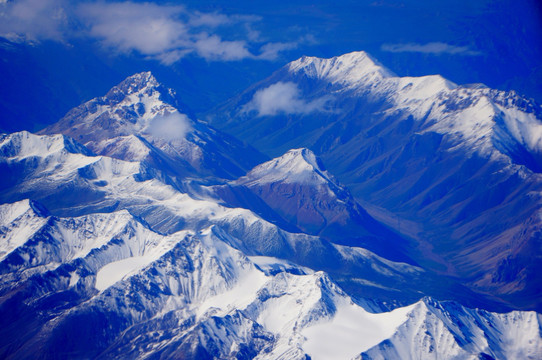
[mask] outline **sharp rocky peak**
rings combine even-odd
[[[145,72],[137,73],[127,78],[120,83],[110,91],[121,92],[126,95],[129,95],[149,89],[154,89],[158,88],[162,86],[152,74],[150,71]]]
[[[320,160],[310,149],[304,148],[300,148],[296,149],[292,149],[287,152],[279,158],[283,163],[290,162],[300,163],[304,163],[309,166],[316,171],[320,171],[321,172],[325,171],[324,165],[322,164]]]
[[[101,141],[119,136],[126,136],[140,133],[149,127],[153,119],[180,112],[181,107],[174,91],[161,85],[150,72],[143,72],[131,76],[112,88],[105,96],[95,98],[73,109],[60,121],[44,129],[41,133],[49,134],[62,133],[70,136],[85,144],[91,141]]]
[[[439,75],[431,75],[419,77],[399,77],[367,53],[363,51],[358,51],[330,58],[322,58],[305,56],[287,65],[288,75],[300,75],[332,84],[339,87],[334,90],[342,90],[361,89],[379,97],[388,97],[394,102],[413,101],[417,102],[457,88],[457,85]]]
[[[119,103],[132,102],[136,102],[140,101],[144,98],[155,98],[168,105],[179,108],[180,104],[177,98],[175,91],[166,87],[158,81],[150,71],[137,73],[128,77],[120,83],[112,88],[103,98],[94,99],[94,101],[103,102],[109,105],[114,105]]]
[[[355,52],[327,59],[312,57],[304,57],[289,64],[289,75],[297,75],[323,82],[321,87],[309,85],[325,92],[329,91],[330,84],[333,91],[351,91],[350,95],[355,98],[361,96],[373,104],[385,104],[388,113],[399,113],[411,115],[416,119],[427,122],[426,130],[450,136],[455,142],[467,144],[469,151],[473,149],[484,156],[495,155],[505,161],[511,159],[513,163],[523,165],[535,172],[541,172],[540,159],[542,152],[542,126],[541,121],[542,107],[535,102],[511,92],[490,89],[482,85],[460,86],[439,75],[431,75],[419,77],[398,77],[392,73],[364,52]]]

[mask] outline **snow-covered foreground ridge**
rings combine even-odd
[[[3,319],[10,318],[9,312],[25,313],[37,317],[30,325],[24,316],[4,325],[1,352],[8,358],[29,358],[40,348],[55,354],[109,358],[122,355],[132,358],[166,357],[207,358],[303,359],[307,355],[314,359],[386,358],[469,359],[484,355],[499,359],[537,359],[542,352],[541,316],[533,312],[515,312],[499,314],[465,308],[455,303],[442,303],[426,298],[412,305],[389,312],[375,313],[366,310],[363,304],[355,304],[324,272],[316,272],[270,257],[249,257],[227,244],[236,242],[215,226],[197,232],[183,231],[165,236],[157,233],[125,211],[72,218],[51,217],[36,203],[24,200],[16,203],[0,205],[0,228],[3,234],[0,265],[2,274],[0,311]],[[30,331],[30,335],[15,339],[13,332],[17,328]],[[100,324],[90,319],[101,318]]]

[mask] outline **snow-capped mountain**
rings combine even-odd
[[[490,89],[482,85],[457,85],[437,75],[418,77],[398,77],[363,51],[327,59],[304,57],[287,65],[274,74],[208,115],[213,125],[243,139],[270,156],[277,156],[293,147],[307,147],[320,156],[332,173],[351,190],[354,197],[371,215],[403,235],[418,240],[413,259],[424,267],[458,277],[474,291],[498,296],[516,308],[540,308],[541,280],[537,273],[542,263],[540,252],[540,218],[542,182],[540,149],[542,114],[541,106],[514,93]]]
[[[438,303],[431,299],[426,298],[412,306],[408,316],[408,320],[399,326],[393,336],[377,345],[363,352],[358,359],[377,359],[408,358],[439,359],[445,352],[449,358],[482,359],[496,359],[537,358],[541,350],[539,340],[531,335],[540,329],[541,315],[533,312],[513,312],[506,314],[495,314],[480,310],[467,309],[451,302]],[[514,323],[518,325],[510,327]]]
[[[221,133],[194,119],[193,115],[182,112],[184,107],[177,98],[175,92],[162,86],[149,71],[131,76],[110,90],[105,96],[93,99],[68,112],[63,119],[41,131],[42,134],[65,134],[83,144],[95,153],[127,161],[144,161],[179,178],[212,176],[223,178],[232,178],[242,175],[247,170],[265,160],[264,156],[232,137]]]
[[[367,310],[367,304],[353,302],[327,275],[274,258],[256,256],[248,257],[227,244],[234,241],[216,226],[196,232],[182,231],[166,236],[155,232],[125,211],[68,218],[51,217],[35,203],[29,201],[0,205],[1,230],[5,241],[2,245],[2,280],[0,310],[3,319],[1,352],[3,358],[32,358],[38,351],[44,358],[61,357],[139,358],[178,357],[188,359],[217,358],[304,359],[308,355],[315,359],[349,359],[357,356],[394,358],[443,356],[468,359],[484,354],[498,358],[536,358],[542,351],[541,316],[533,312],[514,312],[507,314],[495,314],[465,308],[453,303],[440,303],[427,298],[415,304],[389,312],[375,313]],[[22,223],[35,224],[34,231],[22,234],[14,228]]]

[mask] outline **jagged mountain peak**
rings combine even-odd
[[[399,77],[364,51],[358,51],[331,58],[303,57],[287,65],[288,73],[287,77],[302,75],[308,78],[334,85],[334,91],[348,91],[352,90],[356,93],[361,92],[373,96],[385,98],[392,104],[403,106],[419,106],[420,101],[435,101],[435,96],[456,89],[458,85],[438,74],[415,77]],[[327,84],[325,91],[330,91]]]
[[[118,85],[117,84],[116,88],[124,90],[127,94],[134,93],[146,88],[155,88],[161,86],[161,85],[155,77],[149,70],[144,72],[137,73],[128,77]]]
[[[343,145],[355,148],[346,141],[366,135],[362,132],[356,137],[360,127],[371,127],[375,117],[382,119],[382,125],[374,127],[372,131],[394,132],[399,126],[395,122],[407,126],[403,119],[417,120],[412,126],[420,133],[439,133],[468,152],[525,166],[534,172],[542,172],[541,158],[542,150],[542,107],[534,101],[518,95],[514,92],[491,89],[481,84],[458,85],[440,75],[431,75],[416,77],[400,77],[393,74],[364,51],[345,54],[327,59],[306,56],[292,62],[283,69],[261,83],[260,88],[251,88],[232,106],[241,109],[255,101],[256,94],[261,94],[273,84],[292,82],[303,92],[303,97],[308,105],[325,100],[326,106],[310,112],[310,123],[306,118],[308,113],[291,113],[290,123],[301,124],[312,131],[297,132],[287,128],[276,129],[276,119],[263,119],[256,112],[253,118],[248,117],[244,113],[238,116],[235,110],[221,109],[213,124],[255,143],[253,136],[257,137],[257,142],[262,150],[272,154],[285,149],[285,145],[297,144],[317,149],[321,153]],[[349,119],[348,121],[336,121],[336,119]],[[391,124],[385,127],[384,122]]]
[[[192,120],[180,110],[180,106],[174,91],[161,85],[150,72],[143,72],[131,76],[112,88],[105,96],[95,98],[71,110],[58,122],[41,131],[41,133],[63,133],[71,136],[83,143],[108,139],[118,136],[125,136],[143,133],[155,133],[158,137],[163,136],[163,121],[173,128],[168,135],[173,136],[176,131],[181,132],[180,137],[191,127]]]
[[[152,231],[122,212],[70,218],[57,218],[43,228],[37,226],[9,250],[14,255],[0,260],[0,264],[10,271],[0,289],[11,307],[0,308],[5,319],[24,310],[38,320],[29,323],[26,317],[14,316],[2,334],[13,346],[15,357],[26,357],[37,348],[51,349],[62,355],[117,357],[122,353],[127,357],[142,358],[181,354],[183,358],[202,358],[185,349],[197,347],[206,357],[239,358],[238,347],[250,348],[252,358],[276,358],[350,359],[357,355],[374,358],[454,358],[473,358],[482,352],[501,358],[536,358],[540,353],[539,317],[534,313],[493,314],[446,303],[447,311],[441,311],[437,302],[433,301],[435,310],[428,308],[423,301],[387,312],[372,313],[363,302],[355,302],[324,272],[288,272],[266,273],[259,269],[258,260],[271,264],[274,260],[249,257],[229,245],[228,235],[214,226],[197,232],[181,231],[166,236]],[[157,332],[161,333],[160,347],[154,346]],[[24,272],[32,266],[33,275]],[[72,339],[66,346],[65,337]]]
[[[150,71],[137,73],[128,77],[110,90],[104,97],[113,103],[118,102],[122,102],[127,96],[131,99],[137,98],[141,98],[145,96],[153,96],[158,98],[168,104],[177,107],[179,106],[175,91],[162,85]]]
[[[476,276],[480,277],[473,289],[478,293],[481,284],[491,293],[524,308],[528,297],[530,308],[539,308],[541,301],[526,290],[539,287],[539,278],[535,275],[539,260],[531,257],[530,244],[538,242],[538,213],[540,204],[540,176],[542,169],[542,108],[535,102],[514,93],[493,89],[480,85],[457,85],[438,75],[418,77],[385,77],[363,78],[350,86],[346,66],[334,66],[342,57],[323,59],[305,57],[294,62],[248,90],[215,114],[214,125],[244,139],[274,157],[295,145],[311,148],[322,157],[329,169],[375,217],[407,236],[418,237],[422,243],[435,244],[435,263],[448,263],[450,272],[458,271],[467,283]],[[309,104],[319,99],[327,101],[326,107],[309,113],[281,113],[271,116],[238,112],[277,82],[296,84],[303,103]],[[289,188],[280,200],[271,204],[283,207],[284,199],[292,194]],[[354,58],[361,63],[371,60],[361,53]],[[406,231],[401,218],[411,221],[414,226]],[[277,192],[275,187],[267,195],[271,200]],[[413,256],[427,258],[425,251]],[[378,213],[381,208],[390,213]],[[497,213],[501,221],[494,222]]]
[[[534,359],[539,357],[542,345],[539,335],[532,335],[538,333],[540,328],[540,316],[534,312],[512,312],[503,314],[491,313],[482,310],[466,308],[455,302],[439,302],[430,298],[424,298],[412,306],[408,316],[408,320],[399,325],[392,336],[379,344],[361,353],[356,359],[422,358],[427,359],[439,358],[439,354],[446,354],[445,358],[469,359],[473,358],[486,359]]]
[[[290,74],[302,73],[309,78],[340,85],[334,90],[343,91],[353,90],[353,97],[371,97],[373,103],[387,104],[387,113],[401,113],[410,114],[421,122],[429,119],[428,123],[435,122],[426,129],[448,135],[487,156],[496,149],[516,163],[526,166],[536,172],[540,172],[540,155],[542,148],[540,117],[542,113],[542,107],[535,102],[518,95],[512,91],[508,92],[491,89],[482,85],[460,86],[439,75],[430,75],[418,77],[399,77],[392,73],[366,53],[361,51],[347,54],[328,59],[304,57],[289,64]]]
[[[364,51],[358,51],[331,58],[322,58],[305,56],[290,63],[287,67],[291,73],[303,73],[310,78],[325,79],[333,83],[354,84],[362,80],[367,80],[373,78],[385,78],[395,76],[390,70],[386,68]]]
[[[220,197],[233,204],[250,209],[273,222],[279,223],[295,232],[299,229],[308,234],[320,236],[325,239],[338,244],[366,248],[382,256],[398,261],[412,263],[412,261],[400,251],[390,250],[393,246],[398,250],[404,240],[374,219],[356,202],[347,188],[343,186],[327,171],[318,157],[310,150],[306,148],[291,149],[281,156],[257,166],[245,176],[224,186],[220,186],[215,189]],[[383,244],[390,244],[389,249]]]

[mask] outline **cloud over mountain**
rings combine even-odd
[[[244,106],[244,111],[248,112],[253,110],[257,111],[259,116],[276,115],[280,113],[289,114],[305,114],[317,111],[321,111],[325,110],[325,106],[330,97],[323,97],[310,101],[305,100],[301,96],[301,91],[295,83],[291,82],[278,82],[263,89],[257,91],[250,102]]]

